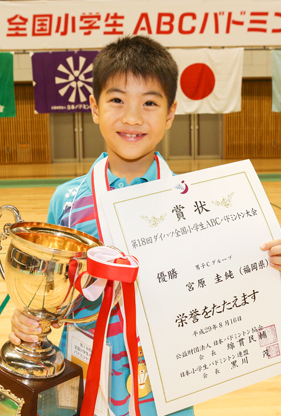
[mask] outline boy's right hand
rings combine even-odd
[[[42,330],[38,321],[29,318],[22,314],[19,309],[15,309],[14,313],[11,319],[12,332],[9,334],[9,338],[12,343],[16,345],[22,344],[21,341],[32,342],[36,342],[40,340],[38,336],[42,331]]]

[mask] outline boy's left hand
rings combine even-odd
[[[277,239],[266,243],[260,247],[262,251],[267,251],[268,249],[269,262],[270,266],[274,268],[279,271],[281,271],[281,239]]]

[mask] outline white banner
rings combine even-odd
[[[182,1],[120,1],[73,1],[69,2],[61,1],[30,1],[8,2],[0,1],[0,50],[26,50],[100,48],[120,35],[137,34],[149,35],[168,47],[238,46],[247,46],[280,45],[281,19],[281,1]]]
[[[177,114],[198,113],[225,113],[241,111],[242,73],[244,48],[238,48],[216,49],[203,48],[190,50],[172,49],[171,52],[177,63],[179,68],[179,85],[176,98],[178,103],[177,110]]]
[[[272,72],[272,111],[275,112],[281,112],[281,52],[280,50],[271,52]]]

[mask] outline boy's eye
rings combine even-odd
[[[111,102],[118,103],[123,103],[121,99],[117,98],[115,98],[111,100]]]
[[[155,102],[151,101],[147,101],[147,103],[146,101],[144,105],[147,106],[156,106],[157,104]]]

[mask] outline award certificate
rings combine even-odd
[[[279,272],[270,267],[267,253],[259,249],[263,243],[281,237],[280,227],[258,177],[249,160],[233,163],[105,193],[101,198],[105,215],[116,247],[138,258],[140,266],[136,287],[137,297],[137,325],[148,370],[158,415],[162,416],[271,377],[281,374],[281,281]]]

